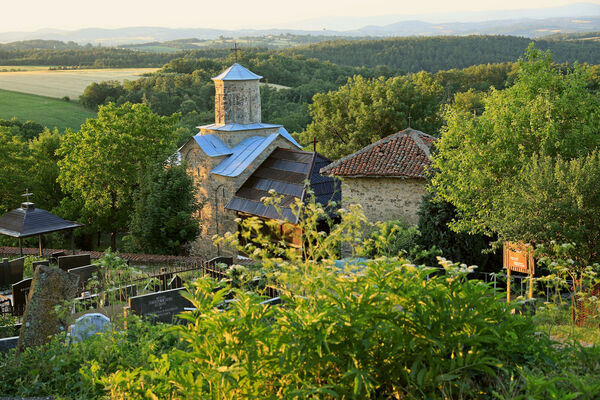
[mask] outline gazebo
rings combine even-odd
[[[73,230],[84,225],[63,219],[49,212],[42,209],[36,208],[34,203],[27,201],[22,203],[20,207],[7,213],[0,217],[0,234],[6,235],[19,239],[20,256],[23,256],[23,238],[38,236],[39,246],[39,255],[42,256],[42,246],[41,235],[59,231],[71,230],[71,244],[74,255],[75,251]],[[31,195],[26,192],[26,196]]]

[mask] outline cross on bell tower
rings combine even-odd
[[[234,47],[230,49],[234,54],[235,61],[237,64],[238,60],[238,52],[242,50],[237,46],[237,42],[234,42]]]

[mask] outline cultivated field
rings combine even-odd
[[[81,124],[88,118],[94,118],[96,114],[84,108],[77,103],[73,102],[69,102],[53,98],[15,92],[0,90],[0,119],[10,119],[15,117],[22,121],[31,120],[51,128],[57,127],[62,131],[67,128],[78,130]]]
[[[0,66],[0,70],[15,68],[29,70],[14,72],[0,72],[0,89],[51,97],[60,98],[67,96],[76,101],[90,83],[112,80],[124,81],[125,80],[134,80],[140,77],[141,74],[152,72],[158,70],[154,68],[120,69],[93,69],[71,70],[48,70],[47,67],[36,67],[34,70],[29,67],[6,67]]]

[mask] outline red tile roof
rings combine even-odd
[[[321,174],[345,177],[388,177],[411,178],[425,178],[425,169],[431,164],[430,153],[431,145],[437,138],[413,129],[408,128],[404,130],[388,136],[321,169]]]

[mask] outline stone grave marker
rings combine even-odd
[[[80,254],[82,255],[59,256],[57,259],[58,267],[65,271],[70,270],[68,269],[84,266],[91,265],[91,259],[90,254]]]
[[[25,259],[26,258],[22,257],[17,259],[11,260],[9,262],[9,276],[10,284],[17,283],[23,279],[24,265]]]
[[[23,279],[24,262],[25,258],[21,258],[9,261],[7,258],[4,258],[0,264],[0,287],[5,287],[13,284]]]
[[[0,338],[0,353],[5,353],[14,348],[17,347],[19,336],[13,336],[15,337]]]
[[[79,285],[79,290],[83,290],[86,284],[93,274],[98,272],[100,270],[100,266],[96,264],[91,264],[93,265],[89,265],[73,268],[68,269],[69,273],[77,274],[80,278]]]
[[[110,319],[104,315],[99,313],[90,313],[82,316],[77,319],[74,324],[70,326],[71,331],[71,335],[74,341],[77,342],[87,339],[89,337],[98,333],[107,331],[111,329]]]
[[[16,283],[12,285],[13,310],[13,314],[18,316],[23,315],[27,302],[27,300],[32,281],[32,278],[28,278]]]
[[[185,308],[194,307],[191,303],[181,295],[186,289],[175,289],[133,297],[129,298],[129,310],[135,314],[140,316],[149,317],[158,322],[171,323],[176,315],[184,311]]]
[[[129,298],[137,296],[137,286],[134,284],[119,288],[114,288],[104,291],[104,305],[106,306],[110,305],[113,301],[122,302],[126,302]]]
[[[62,325],[54,311],[54,307],[65,300],[69,300],[75,297],[78,288],[79,276],[67,272],[55,267],[39,266],[35,272],[33,278],[28,296],[27,305],[23,318],[23,325],[21,329],[18,346],[19,351],[31,346],[43,345],[48,342],[51,336],[61,331]]]
[[[182,279],[177,275],[175,275],[170,281],[168,286],[171,290],[172,289],[182,288],[184,283]]]
[[[50,265],[50,261],[48,260],[44,260],[42,261],[36,261],[32,262],[32,268],[34,272],[36,268],[38,267],[36,266],[43,265],[48,266]]]

